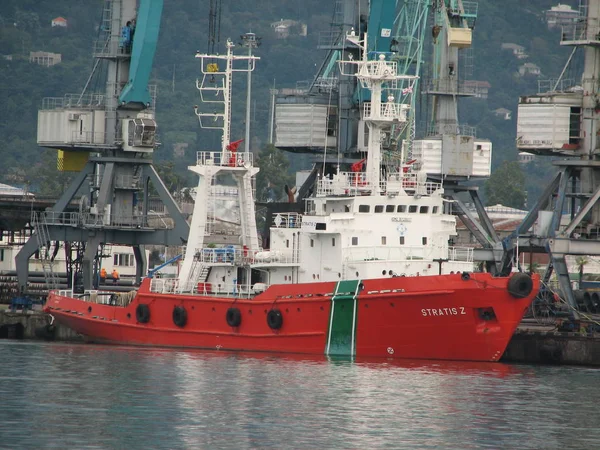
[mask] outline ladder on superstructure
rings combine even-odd
[[[252,241],[251,224],[256,221],[253,207],[254,197],[251,187],[250,189],[244,189],[242,186],[244,199],[243,206],[241,208],[240,215],[244,214],[243,221],[241,216],[240,219],[240,225],[242,225],[243,240],[246,244],[248,248],[252,248]]]
[[[187,281],[190,286],[186,287],[193,288],[194,283],[205,283],[207,280],[211,270],[211,266],[201,261],[201,255],[197,254],[194,259]]]
[[[47,226],[44,215],[34,212],[32,215],[32,225],[37,239],[39,255],[39,260],[42,266],[45,281],[48,291],[58,288],[59,282],[58,275],[53,271],[54,262],[50,255],[50,240]]]

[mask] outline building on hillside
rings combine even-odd
[[[490,83],[486,81],[470,80],[465,80],[462,84],[467,92],[473,92],[477,98],[487,99],[489,90],[491,87]]]
[[[511,116],[512,112],[509,110],[505,108],[499,108],[497,109],[492,111],[495,116],[504,120],[511,120]]]
[[[68,26],[68,22],[65,18],[61,17],[57,17],[52,20],[51,25],[53,27],[61,27],[65,28]]]
[[[535,159],[535,155],[531,153],[527,152],[519,152],[518,157],[518,162],[522,164],[526,164],[533,161]]]
[[[54,53],[38,51],[39,52],[30,52],[29,61],[36,64],[48,67],[56,65],[61,63],[62,57],[60,53]]]
[[[276,37],[279,39],[283,39],[287,38],[291,35],[296,35],[306,37],[307,35],[307,25],[300,22],[287,19],[281,19],[280,21],[271,23],[271,27],[274,29]]]
[[[539,76],[541,75],[541,71],[539,67],[535,64],[531,63],[525,63],[519,67],[519,74],[522,76],[528,75]]]
[[[528,58],[528,56],[525,52],[525,47],[512,43],[502,43],[501,45],[501,49],[504,50],[508,50],[512,52],[514,56],[518,58],[519,59],[524,59]]]
[[[184,157],[188,148],[188,143],[180,143],[182,142],[173,144],[173,154],[174,156],[179,158]]]
[[[11,186],[0,182],[0,197],[33,197],[33,194],[29,193],[25,190],[17,187]]]
[[[559,3],[557,6],[553,6],[550,10],[545,10],[545,16],[547,24],[548,29],[551,29],[560,27],[564,27],[572,25],[577,21],[580,15],[578,10],[573,10],[571,6]]]

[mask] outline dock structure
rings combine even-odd
[[[600,366],[600,326],[582,326],[578,329],[560,331],[555,325],[541,325],[529,320],[524,320],[513,337],[500,361],[514,363],[575,365]]]

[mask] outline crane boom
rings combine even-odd
[[[163,0],[141,0],[137,16],[137,22],[134,29],[135,38],[132,43],[131,58],[128,81],[119,97],[120,106],[130,109],[143,109],[150,105],[151,100],[148,85],[158,38],[163,4]]]

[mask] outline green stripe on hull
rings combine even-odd
[[[357,306],[356,296],[360,285],[360,280],[347,280],[338,282],[332,299],[328,335],[325,351],[325,355],[350,356],[355,356],[356,338]]]

